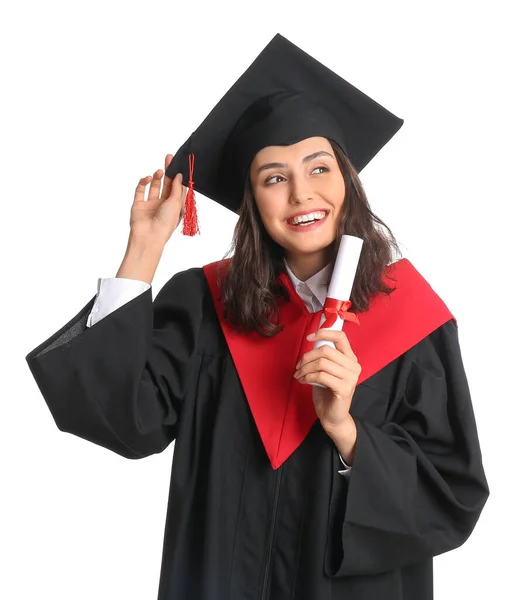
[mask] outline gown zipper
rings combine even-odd
[[[267,589],[270,569],[273,540],[278,503],[281,477],[284,464],[277,470],[276,483],[274,494],[274,500],[272,506],[271,520],[268,540],[267,545],[267,555],[264,572],[262,589],[261,593],[260,600],[266,600]]]

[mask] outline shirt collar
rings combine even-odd
[[[328,283],[333,267],[333,263],[328,263],[325,267],[305,281],[303,282],[294,275],[285,258],[284,263],[290,279],[295,289],[297,290],[297,286],[301,283],[306,284],[310,290],[323,306],[327,296],[328,287]]]

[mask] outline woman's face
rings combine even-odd
[[[270,237],[286,250],[290,255],[311,254],[321,252],[335,241],[338,222],[345,196],[345,184],[331,145],[327,139],[322,137],[311,137],[290,146],[273,146],[265,147],[257,153],[250,167],[250,175],[253,192],[263,223]],[[306,219],[315,219],[300,225]]]

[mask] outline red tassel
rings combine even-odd
[[[195,195],[193,187],[194,154],[189,154],[189,187],[187,193],[185,204],[185,210],[183,218],[184,220],[182,234],[188,236],[193,236],[197,233],[200,233],[195,199]]]

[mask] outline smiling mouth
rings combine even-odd
[[[295,217],[287,220],[287,224],[294,226],[305,227],[322,220],[328,215],[328,211],[320,210],[308,214]]]

